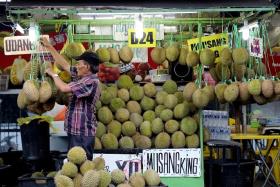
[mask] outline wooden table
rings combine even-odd
[[[231,139],[234,140],[244,141],[248,141],[251,149],[254,154],[255,157],[259,159],[261,163],[258,163],[260,169],[266,178],[264,183],[263,186],[265,186],[268,181],[270,176],[272,177],[273,181],[276,185],[276,186],[280,186],[280,178],[279,174],[280,168],[279,169],[280,161],[280,135],[262,135],[254,133],[248,133],[246,134],[239,133],[235,134],[231,134]],[[277,152],[275,157],[271,159],[273,160],[273,164],[271,168],[269,167],[267,162],[265,158],[269,155],[271,151],[273,146],[276,141],[278,141],[278,147],[276,147]],[[272,140],[272,142],[269,146],[264,156],[263,151],[260,146],[260,140]],[[253,148],[253,146],[252,142],[256,142],[256,149]],[[274,171],[274,172],[277,176],[273,175],[272,171]],[[264,171],[268,169],[268,173]]]

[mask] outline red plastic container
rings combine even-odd
[[[110,82],[114,82],[119,79],[120,74],[120,70],[118,65],[109,63],[103,63],[99,65],[99,69],[98,76],[101,82],[107,83]]]

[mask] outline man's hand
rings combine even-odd
[[[47,68],[45,72],[47,74],[52,77],[55,75],[55,74],[51,68]]]
[[[46,37],[41,37],[40,40],[41,45],[47,48],[48,50],[51,46],[52,48],[52,46]]]

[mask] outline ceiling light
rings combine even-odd
[[[11,0],[0,0],[0,2],[11,2]]]
[[[136,38],[141,39],[143,37],[143,33],[144,29],[143,26],[144,28],[143,23],[143,18],[141,14],[136,15],[138,14],[136,14],[135,19],[135,24],[134,28],[136,33]]]

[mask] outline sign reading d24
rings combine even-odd
[[[143,34],[142,38],[137,38],[136,35],[136,30],[134,29],[128,29],[128,46],[131,47],[137,48],[146,47],[156,47],[156,29],[154,28],[145,28],[143,32]]]

